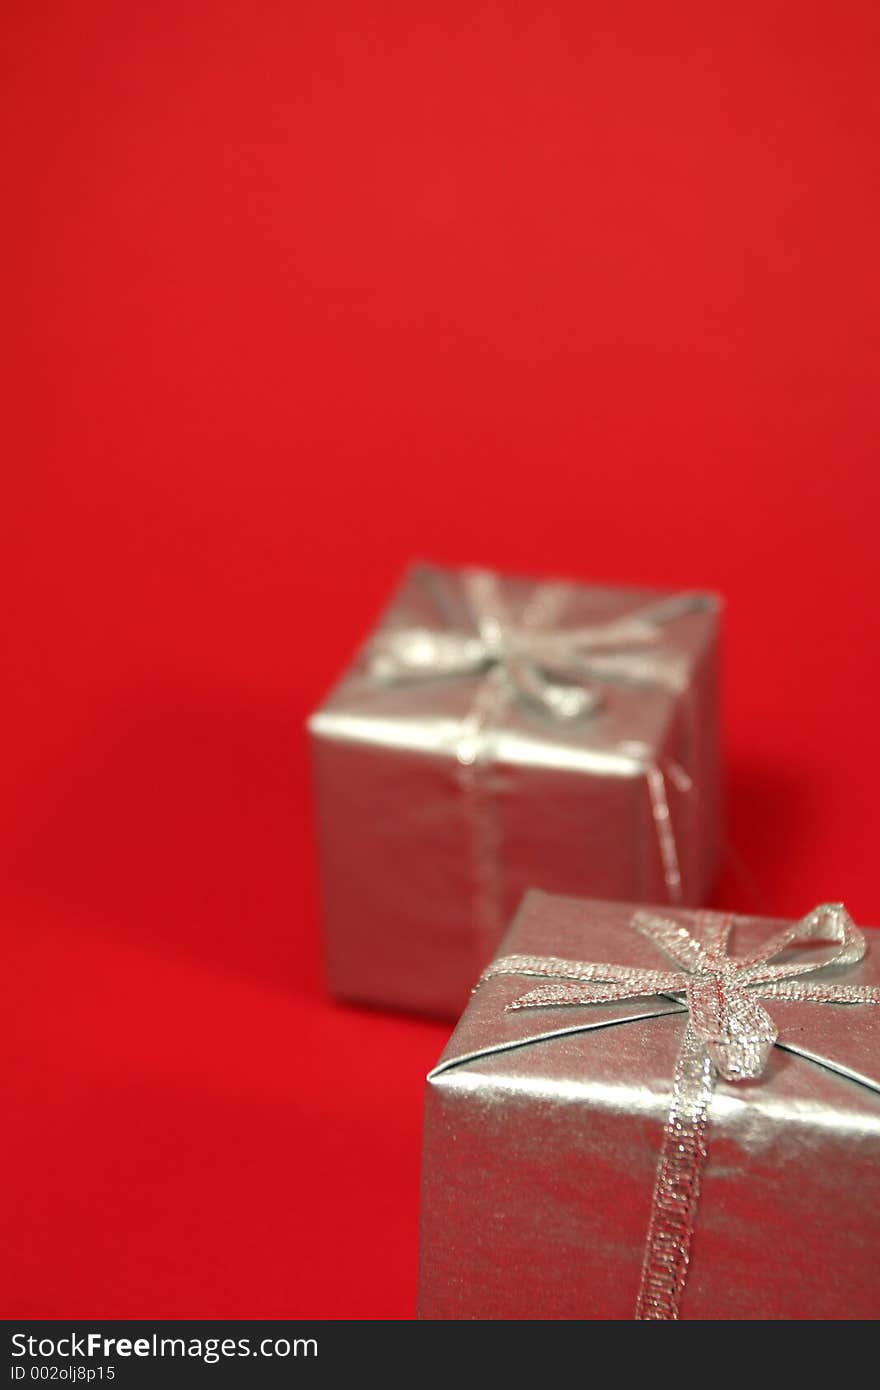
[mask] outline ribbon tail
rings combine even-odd
[[[677,993],[687,988],[688,978],[684,972],[667,970],[663,971],[604,963],[585,962],[556,957],[515,954],[496,958],[484,971],[478,983],[502,975],[520,974],[543,978],[625,985],[631,990],[631,997],[647,996],[662,993]]]
[[[701,1180],[708,1153],[706,1135],[709,1108],[714,1086],[715,1070],[707,1051],[693,1026],[689,1022],[676,1062],[672,1099],[659,1155],[635,1317],[639,1320],[677,1320],[685,1285],[698,1206]]]
[[[666,779],[662,770],[656,763],[652,763],[645,769],[652,813],[658,839],[665,881],[670,903],[679,905],[682,900],[682,879],[677,845],[667,793]]]
[[[680,592],[658,600],[636,610],[632,617],[640,621],[656,624],[664,624],[691,613],[707,611],[717,606],[717,600],[710,594],[699,592]]]
[[[754,990],[755,996],[762,999],[778,999],[795,1002],[815,1002],[829,1004],[867,1004],[880,1005],[880,987],[824,983],[803,983],[798,980],[783,980]]]
[[[554,981],[539,986],[518,997],[506,1006],[506,1012],[536,1008],[577,1006],[609,1003],[638,997],[632,984],[620,984],[565,981]]]
[[[426,628],[414,628],[380,634],[368,648],[368,668],[373,677],[389,683],[431,681],[446,677],[477,672],[487,664],[488,655],[481,639],[457,633],[436,632]]]

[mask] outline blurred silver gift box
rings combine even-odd
[[[721,830],[718,674],[719,599],[709,594],[673,593],[517,578],[473,568],[451,569],[421,564],[411,568],[349,670],[310,719],[325,932],[325,958],[330,991],[341,999],[455,1018],[526,889],[635,900],[698,904],[706,900],[718,858]]]

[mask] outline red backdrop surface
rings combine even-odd
[[[730,856],[716,902],[788,915],[843,896],[859,922],[878,922],[877,503],[879,9],[872,3],[424,3],[162,3],[7,5],[2,101],[7,111],[3,455],[7,646],[3,821],[6,1014],[3,1309],[7,1316],[411,1316],[414,1307],[421,1083],[446,1038],[443,1026],[331,1006],[323,994],[303,718],[338,672],[410,556],[612,580],[716,588],[728,598],[725,681]]]

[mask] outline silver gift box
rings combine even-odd
[[[509,1008],[530,980],[502,973],[480,983],[426,1088],[420,1255],[419,1316],[434,1319],[630,1319],[634,1316],[654,1195],[655,1172],[670,1106],[672,1080],[688,1016],[679,1000],[656,996],[579,1007]],[[880,1312],[880,1016],[880,933],[868,931],[868,952],[856,966],[821,970],[810,978],[875,996],[874,1007],[773,998],[765,1005],[779,1034],[759,1081],[716,1081],[706,1119],[707,1149],[679,1316],[688,1319],[811,1319],[876,1318]],[[504,952],[663,969],[661,952],[630,927],[635,905],[570,899],[529,893],[504,943]],[[759,950],[785,924],[758,918],[734,918],[730,950],[737,957]],[[663,907],[664,915],[691,927],[706,915]]]
[[[703,902],[712,882],[720,840],[717,637],[720,605],[715,597],[501,577],[484,571],[418,565],[410,569],[355,662],[309,721],[313,757],[328,983],[334,996],[455,1018],[527,888],[648,901]]]

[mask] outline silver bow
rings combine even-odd
[[[650,649],[657,644],[659,625],[704,603],[698,595],[684,594],[649,605],[631,615],[574,629],[549,630],[524,622],[515,622],[507,608],[495,573],[471,569],[462,573],[466,599],[477,629],[476,634],[415,628],[380,633],[370,651],[370,669],[376,677],[390,681],[427,679],[498,669],[517,693],[559,719],[573,719],[594,710],[600,702],[600,694],[587,683],[614,679],[667,684],[677,689],[683,684],[683,673],[669,654]]]
[[[760,1078],[779,1035],[770,1014],[756,1001],[777,999],[828,1004],[880,1004],[880,988],[804,981],[804,977],[829,966],[852,966],[865,956],[866,941],[841,904],[823,905],[770,940],[761,951],[738,959],[726,952],[734,917],[715,913],[700,913],[701,933],[699,940],[678,922],[646,912],[635,913],[631,924],[663,950],[681,968],[664,970],[574,961],[551,957],[513,955],[500,958],[485,971],[482,979],[509,974],[531,975],[549,980],[508,1003],[508,1010],[602,1004],[640,996],[662,994],[684,1004],[689,1018],[675,1067],[672,1098],[659,1159],[636,1312],[638,1319],[677,1319],[687,1274],[702,1172],[707,1156],[706,1127],[716,1071],[731,1082]],[[827,949],[773,963],[785,950],[807,942]]]

